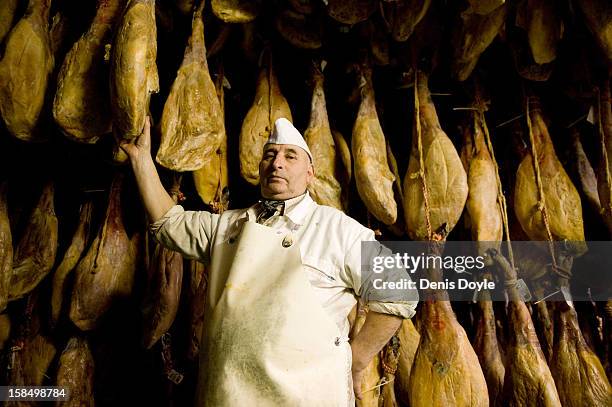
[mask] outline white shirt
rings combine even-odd
[[[278,234],[291,235],[299,245],[303,264],[316,295],[323,307],[334,320],[344,335],[348,336],[349,331],[348,314],[357,301],[357,297],[367,288],[362,286],[361,241],[374,241],[374,232],[343,213],[333,208],[316,204],[307,193],[286,201],[284,214],[274,216],[262,223],[276,230]],[[209,263],[211,247],[219,239],[232,239],[238,232],[236,225],[242,221],[254,220],[261,209],[259,202],[247,209],[227,211],[220,215],[202,211],[186,211],[179,205],[174,206],[160,219],[150,226],[153,235],[162,244],[181,253],[186,257]],[[414,292],[401,301],[369,301],[368,305],[371,311],[396,315],[410,319],[418,302],[418,294]],[[404,278],[409,278],[407,272]]]

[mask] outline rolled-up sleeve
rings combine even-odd
[[[151,233],[158,242],[162,245],[180,253],[186,258],[198,260],[206,264],[210,263],[210,243],[215,225],[218,221],[219,215],[204,211],[185,211],[181,205],[175,205],[161,218],[155,222],[151,223],[149,227]]]
[[[409,273],[403,268],[386,268],[382,273],[375,273],[373,266],[374,258],[391,256],[391,251],[380,243],[373,239],[373,235],[363,234],[352,245],[345,255],[345,273],[352,281],[354,291],[360,297],[362,302],[367,303],[371,311],[399,316],[403,318],[413,318],[419,298],[418,289],[407,287],[410,278]],[[401,284],[402,288],[381,288],[384,283],[390,283]]]

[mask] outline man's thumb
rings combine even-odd
[[[133,146],[129,141],[123,140],[119,143],[119,147],[125,152],[129,155],[132,151]]]

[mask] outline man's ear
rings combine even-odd
[[[314,167],[312,163],[309,163],[308,165],[309,167],[307,173],[307,183],[311,183],[314,180],[315,176],[315,171]]]

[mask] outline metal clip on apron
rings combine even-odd
[[[245,222],[241,232],[234,243],[224,242],[214,246],[212,255],[210,289],[207,304],[206,324],[203,336],[197,406],[216,407],[271,406],[344,407],[353,403],[352,386],[350,382],[351,352],[349,343],[341,339],[340,330],[322,307],[303,271],[299,247],[292,239],[276,234],[271,228],[252,222]]]

